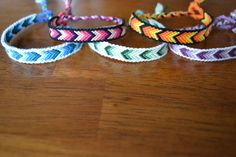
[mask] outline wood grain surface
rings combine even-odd
[[[39,65],[28,65],[16,63],[8,58],[2,46],[0,49],[0,157],[236,157],[236,152],[236,61],[230,61],[215,63],[203,63],[186,60],[170,52],[161,60],[148,63],[134,64],[129,64],[107,59],[96,54],[85,44],[81,51],[66,59],[55,63]],[[131,13],[137,9],[141,9],[147,12],[153,12],[157,0],[73,0],[73,12],[77,15],[90,15],[97,14],[118,16],[128,20]],[[39,6],[34,4],[34,0],[0,0],[0,32],[14,21],[29,14],[39,12]],[[58,42],[52,41],[48,35],[47,24],[41,24],[31,27],[22,33],[14,40],[13,45],[26,48],[33,47],[42,47],[59,44]],[[204,48],[228,46],[236,44],[236,37],[230,31],[213,31],[207,41],[195,46]],[[236,0],[208,0],[201,6],[215,16],[223,14],[227,15],[235,8]],[[128,31],[126,37],[112,42],[127,46],[144,47],[154,46],[159,43],[150,40]],[[167,11],[178,10],[186,10],[190,0],[159,0],[167,7]],[[187,18],[162,20],[165,25],[172,28],[176,27],[191,26],[199,23]],[[48,0],[50,9],[57,13],[64,8],[61,0]],[[102,25],[103,23],[97,22],[82,22],[77,25],[83,27]]]

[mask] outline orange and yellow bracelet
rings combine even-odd
[[[189,6],[188,11],[178,11],[166,13],[156,14],[139,14],[133,13],[130,18],[129,23],[130,26],[134,31],[151,39],[168,43],[177,44],[192,44],[200,42],[205,40],[208,36],[212,29],[214,19],[211,15],[206,12],[201,8],[200,8],[199,4],[205,0],[194,0],[194,2],[191,2]],[[164,28],[152,25],[149,23],[145,21],[149,19],[159,20],[165,18],[177,17],[181,17],[182,16],[189,16],[196,20],[200,20],[203,25],[203,27],[192,30],[188,30],[180,29],[179,30]]]

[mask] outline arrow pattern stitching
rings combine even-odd
[[[93,51],[94,50],[97,53],[105,57],[118,60],[120,61],[129,62],[143,62],[157,60],[166,55],[168,50],[167,45],[168,44],[162,44],[152,48],[132,48],[116,45],[112,44],[108,42],[97,42],[93,43],[89,43],[89,45]]]
[[[77,43],[67,43],[60,45],[52,47],[39,49],[18,49],[7,44],[21,31],[27,27],[35,24],[38,23],[36,14],[32,15],[28,16],[19,20],[10,26],[4,31],[2,36],[1,39],[2,45],[4,46],[9,57],[14,60],[22,63],[33,64],[37,64],[44,63],[53,62],[57,60],[63,59],[73,54],[81,49],[82,45],[83,44]]]
[[[200,21],[206,26],[201,29],[199,29],[195,31],[182,30],[176,31],[168,30],[155,27],[146,23],[140,19],[137,15],[133,14],[130,19],[129,22],[130,25],[133,30],[140,34],[142,34],[147,37],[154,40],[158,40],[169,43],[178,44],[193,44],[205,40],[207,36],[208,36],[212,29],[211,29],[213,25],[213,19],[209,14],[205,13],[204,15],[204,19]],[[186,13],[184,12],[169,12],[171,13],[166,13],[159,15],[155,15],[155,16],[148,14],[140,15],[146,18],[158,19],[162,18],[177,17],[186,15]]]
[[[170,50],[171,48],[172,52],[178,55],[191,60],[201,61],[208,62],[221,61],[225,60],[236,59],[236,46],[223,48],[213,49],[205,50],[197,49],[193,49],[189,48],[186,46],[174,45],[170,45]]]
[[[120,28],[108,29],[104,28],[99,30],[85,30],[81,31],[69,30],[64,30],[54,29],[50,28],[50,34],[51,38],[56,40],[68,42],[91,42],[106,41],[110,40],[117,39],[125,35],[123,26]]]
[[[122,19],[108,16],[101,16],[96,15],[92,16],[87,16],[71,17],[67,17],[71,20],[77,21],[84,20],[92,20],[96,19],[97,20],[110,21],[116,23],[117,25],[109,27],[98,28],[94,29],[82,29],[78,30],[78,29],[67,28],[65,29],[61,28],[57,29],[55,20],[57,20],[57,17],[52,18],[49,23],[50,37],[55,40],[63,41],[68,42],[91,42],[106,41],[110,40],[117,39],[125,35],[126,31],[126,27],[124,27],[124,22]]]

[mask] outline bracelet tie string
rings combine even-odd
[[[35,3],[39,3],[41,6],[41,13],[38,14],[36,18],[38,20],[36,21],[42,22],[46,22],[50,19],[52,18],[53,14],[51,10],[48,10],[47,4],[46,0],[35,0]]]
[[[58,15],[59,18],[57,22],[59,25],[66,26],[68,24],[68,20],[69,20],[68,16],[72,16],[72,9],[71,4],[72,6],[72,0],[63,0],[64,2],[65,7],[65,11],[60,12]]]
[[[216,18],[214,26],[218,29],[233,30],[231,31],[236,32],[236,10],[232,11],[234,12],[231,12],[230,16],[228,16],[222,15]]]

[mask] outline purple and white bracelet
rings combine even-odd
[[[193,48],[190,47],[185,45],[181,45],[171,44],[169,46],[172,52],[178,55],[188,59],[196,61],[211,62],[228,60],[232,59],[236,59],[236,45],[231,46],[227,47],[219,48],[203,49]],[[218,17],[215,21],[214,23],[214,27],[217,29],[224,30],[232,30],[234,34],[235,32],[236,34],[236,10],[234,10],[228,17],[223,15]]]

